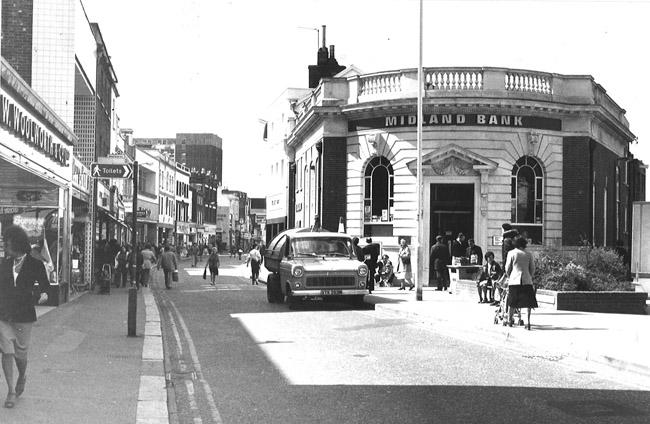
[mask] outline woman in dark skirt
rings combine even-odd
[[[518,235],[514,240],[514,249],[509,252],[506,260],[505,272],[508,278],[508,295],[507,302],[509,319],[508,323],[511,327],[513,323],[514,308],[527,308],[527,320],[526,329],[531,330],[530,322],[531,308],[538,308],[532,278],[535,268],[534,260],[531,254],[525,250],[527,245],[526,239]]]

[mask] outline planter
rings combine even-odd
[[[558,310],[609,313],[638,314],[646,314],[646,301],[649,293],[641,292],[613,291],[600,292],[580,291],[563,291],[541,290],[541,289],[537,291],[536,297],[540,307],[549,307]]]

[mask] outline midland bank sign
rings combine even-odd
[[[561,131],[562,121],[557,119],[533,116],[515,115],[483,114],[423,114],[423,126],[466,126],[499,127],[525,128]],[[354,121],[349,121],[348,126],[349,131],[398,127],[409,127],[417,125],[417,115],[393,115],[389,116],[363,119]]]

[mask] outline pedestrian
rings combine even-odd
[[[133,286],[134,274],[133,276],[134,271],[134,267],[133,260],[134,250],[131,246],[127,245],[126,246],[126,258],[127,278],[128,284],[131,288]]]
[[[510,223],[503,223],[502,226],[502,265],[504,268],[507,257],[508,252],[514,248],[513,241],[515,237],[519,235],[518,230],[512,227]]]
[[[451,248],[450,248],[452,260],[452,264],[461,264],[466,254],[468,246],[467,242],[465,240],[465,235],[462,233],[458,233],[457,238],[451,242]]]
[[[378,262],[377,265],[377,272],[375,276],[375,283],[378,283],[380,287],[389,287],[394,279],[393,266],[388,255],[384,254]]]
[[[397,269],[399,271],[401,265],[401,268],[404,273],[404,277],[401,282],[400,289],[398,290],[404,290],[407,283],[409,287],[409,291],[413,290],[414,286],[412,274],[411,256],[411,252],[409,247],[405,239],[400,239],[400,249],[398,254],[399,258]]]
[[[359,245],[359,239],[358,237],[354,237],[352,241],[353,253],[357,260],[361,262],[364,262],[362,249]]]
[[[164,251],[159,260],[158,267],[159,269],[162,268],[164,274],[164,278],[165,284],[166,289],[171,289],[172,277],[172,273],[178,270],[175,252],[174,254],[169,245],[164,247]]]
[[[479,303],[494,303],[494,296],[497,280],[498,282],[503,273],[502,269],[499,264],[495,260],[493,251],[488,251],[485,255],[485,263],[482,270],[481,275],[477,284],[477,289],[479,297]]]
[[[431,285],[435,282],[437,287],[436,291],[448,290],[449,285],[449,272],[447,267],[450,263],[450,255],[449,248],[443,243],[444,239],[440,235],[436,237],[436,243],[430,248],[430,267],[429,284]]]
[[[366,240],[366,245],[362,249],[363,256],[364,262],[368,268],[367,281],[367,285],[370,295],[374,289],[374,274],[375,274],[380,253],[380,247],[378,243],[373,243],[372,238],[368,237]]]
[[[0,350],[2,354],[2,367],[8,388],[8,392],[4,404],[4,408],[13,408],[19,396],[23,393],[25,388],[28,351],[32,325],[37,319],[34,303],[36,296],[38,304],[42,304],[48,301],[49,280],[43,262],[30,255],[31,247],[27,233],[20,227],[11,224],[5,229],[4,236],[5,257],[0,264]],[[16,366],[18,374],[14,387],[14,362]]]
[[[120,281],[121,283],[121,287],[126,287],[127,277],[127,265],[128,261],[127,256],[127,251],[126,247],[122,246],[116,256],[114,262],[116,274],[115,277],[117,287],[120,287]]]
[[[144,248],[141,252],[142,258],[142,277],[141,282],[143,286],[148,287],[149,282],[151,273],[151,269],[156,265],[157,261],[156,256],[153,251],[151,246],[148,242]]]
[[[196,266],[198,262],[198,258],[199,250],[198,245],[195,243],[194,243],[191,248],[191,252],[193,261],[193,267],[195,267]]]
[[[241,247],[240,247],[237,252],[238,254],[238,260],[242,261],[241,260],[241,256],[243,253],[243,251]]]
[[[249,254],[246,263],[247,267],[250,262],[251,270],[251,277],[252,285],[259,285],[258,281],[260,268],[262,261],[262,257],[258,247],[254,245]]]
[[[469,258],[469,263],[473,265],[482,265],[483,257],[482,250],[480,246],[476,245],[474,239],[470,238],[468,241],[468,247],[466,250],[465,257]]]
[[[205,267],[204,268],[204,276],[205,278],[206,269],[209,269],[210,274],[211,278],[211,285],[215,286],[216,282],[216,277],[218,276],[220,263],[218,252],[219,251],[214,247],[209,257],[207,258]]]
[[[143,271],[144,259],[142,253],[143,247],[141,243],[138,243],[137,249],[135,253],[136,257],[135,282],[136,288],[139,289],[143,284]]]
[[[539,307],[537,303],[532,279],[535,269],[534,260],[530,252],[526,251],[527,241],[523,236],[518,236],[513,239],[514,248],[508,253],[506,261],[505,273],[508,279],[508,293],[507,297],[508,315],[508,325],[512,326],[514,322],[513,316],[515,308],[527,308],[527,320],[526,329],[530,330],[531,309]]]

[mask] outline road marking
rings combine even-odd
[[[200,414],[200,413],[195,397],[194,386],[192,380],[185,380],[185,383],[188,394],[188,398],[191,410],[196,414]],[[199,415],[199,417],[193,417],[193,422],[196,424],[202,424],[202,420]]]
[[[169,306],[174,310],[183,333],[187,342],[190,354],[192,359],[194,370],[195,370],[206,396],[207,401],[214,424],[222,424],[223,422],[218,410],[210,387],[206,380],[204,379],[201,371],[201,367],[196,349],[189,331],[179,311],[172,300],[168,300]]]
[[[176,340],[177,347],[178,349],[179,357],[183,355],[183,350],[181,341],[180,336],[178,332],[177,326],[174,319],[173,318],[171,311],[168,310],[167,313],[169,317],[172,330],[173,333]]]

